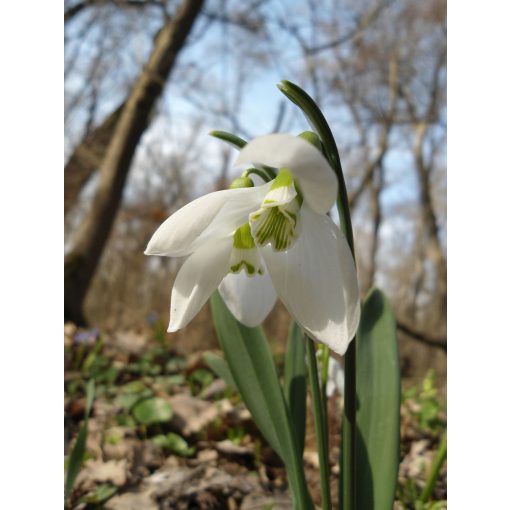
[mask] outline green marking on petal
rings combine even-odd
[[[300,196],[300,193],[297,187],[297,184],[290,169],[286,168],[281,168],[278,175],[273,181],[270,189],[262,203],[262,207],[271,207],[276,205],[280,206],[292,202],[295,198]]]
[[[262,275],[264,272],[259,253],[251,233],[251,228],[249,223],[246,223],[238,228],[233,235],[233,247],[230,258],[230,271],[237,274],[244,269],[248,277],[251,277],[257,274]]]
[[[270,243],[275,251],[284,251],[288,249],[292,246],[299,236],[299,213],[300,205],[299,200],[295,199],[289,203],[271,207],[264,207],[250,215],[250,222],[254,238],[257,245],[264,246]]]
[[[234,248],[239,249],[251,249],[255,248],[255,243],[251,233],[251,231],[249,223],[246,223],[240,227],[235,231],[233,239],[233,244]]]
[[[289,187],[293,184],[294,180],[293,176],[291,172],[288,168],[281,168],[278,174],[274,180],[270,190],[274,190],[283,187]]]
[[[234,265],[230,267],[230,271],[235,274],[239,273],[244,268],[248,276],[253,276],[257,273],[261,275],[263,274],[263,269],[261,268],[257,269],[251,264],[245,260],[241,260],[239,263]]]

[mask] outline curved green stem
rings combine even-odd
[[[446,458],[447,450],[447,436],[445,431],[441,440],[437,454],[432,465],[430,473],[425,486],[419,497],[418,502],[424,503],[428,501],[431,496],[436,482],[439,476],[441,468]]]
[[[328,408],[327,386],[329,371],[329,348],[323,344],[319,344],[319,348],[320,370],[320,386],[321,394],[322,412],[324,417],[323,422],[323,433],[326,438],[329,439],[329,431]]]
[[[209,132],[209,135],[226,142],[230,145],[239,150],[243,148],[247,143],[245,140],[229,132],[216,130]],[[270,176],[270,180],[274,179],[278,173],[273,168],[265,165],[259,165],[259,170],[264,172]],[[257,175],[261,176],[260,174]]]
[[[323,399],[321,395],[321,391],[319,381],[315,348],[313,341],[306,335],[306,349],[308,364],[310,385],[312,398],[315,428],[320,469],[320,479],[322,502],[322,508],[325,510],[331,510],[331,499],[329,483],[330,476],[329,463],[329,454],[327,430],[327,412],[324,413]]]
[[[266,183],[271,181],[272,177],[262,170],[255,168],[251,168],[247,170],[242,174],[243,177],[247,177],[252,174],[258,175],[259,177],[263,179]]]
[[[247,143],[246,141],[239,137],[235,135],[225,131],[216,130],[209,132],[209,135],[224,141],[226,142],[235,148],[242,149]]]
[[[320,377],[321,391],[324,414],[327,418],[328,415],[327,398],[327,386],[329,371],[329,348],[323,344],[319,344],[320,362]],[[328,429],[328,422],[327,419],[325,423],[326,427],[326,433]]]
[[[337,204],[339,211],[341,227],[346,237],[354,258],[354,246],[353,233],[349,209],[347,192],[340,159],[338,150],[331,130],[324,116],[312,98],[303,90],[298,86],[293,83],[283,79],[278,85],[279,90],[302,110],[310,124],[319,136],[324,147],[328,161],[335,172],[337,176],[339,185],[339,194]]]

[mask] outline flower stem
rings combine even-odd
[[[323,407],[323,413],[326,418],[325,422],[326,432],[326,437],[328,437],[328,405],[327,390],[327,386],[329,371],[329,348],[323,344],[319,344],[320,360],[320,377],[321,391]]]
[[[429,499],[432,494],[435,484],[439,476],[441,468],[446,458],[447,448],[446,431],[442,437],[439,447],[438,452],[435,458],[428,478],[425,486],[419,497],[418,501],[422,503],[426,503]]]
[[[340,228],[345,235],[355,262],[355,254],[353,233],[347,191],[338,149],[330,128],[320,109],[312,98],[303,90],[292,82],[284,80],[277,85],[281,92],[294,103],[300,107],[312,127],[318,135],[323,145],[328,160],[338,179],[339,186],[337,204],[340,222]],[[355,475],[356,429],[356,337],[349,345],[345,358],[344,415],[342,429],[342,448],[340,486],[340,501],[344,503],[340,507],[344,510],[354,510],[356,485]]]
[[[350,345],[345,356],[345,364],[344,371],[345,375],[344,392],[344,413],[342,425],[341,466],[340,485],[341,489],[340,500],[343,504],[340,507],[344,510],[355,510],[355,471],[356,467],[355,460],[356,417],[356,346],[354,340]]]
[[[323,399],[319,382],[316,355],[314,342],[306,335],[306,348],[308,364],[310,384],[313,408],[315,428],[320,468],[320,479],[322,502],[322,508],[325,510],[331,510],[331,500],[329,482],[329,455],[327,428],[327,413],[323,404]]]
[[[266,182],[270,182],[273,178],[264,171],[259,169],[253,168],[251,168],[243,172],[243,177],[247,177],[251,174],[255,174],[257,175]]]

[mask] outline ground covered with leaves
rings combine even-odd
[[[207,353],[199,352],[186,356],[170,346],[162,324],[155,324],[150,332],[127,331],[107,335],[95,330],[79,330],[72,324],[65,324],[65,464],[67,472],[75,470],[76,478],[68,486],[67,508],[92,510],[223,509],[233,510],[292,509],[284,466],[258,431],[238,394],[209,367]],[[443,466],[429,501],[422,504],[419,499],[446,428],[445,400],[439,397],[433,371],[423,381],[403,390],[401,413],[401,460],[395,509],[437,510],[446,508],[446,462]],[[338,393],[330,398],[330,459],[332,475],[332,495],[337,509],[338,493],[339,454],[342,399]],[[320,508],[319,469],[311,411],[309,410],[304,458],[306,476],[314,502]],[[85,388],[94,380],[94,397],[88,414]],[[283,356],[275,354],[277,366],[282,367]],[[76,457],[84,459],[77,468]]]

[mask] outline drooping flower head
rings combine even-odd
[[[307,141],[285,134],[273,134],[254,139],[240,151],[236,164],[266,165],[278,169],[277,178],[260,186],[219,191],[197,199],[175,213],[161,225],[152,238],[145,253],[151,255],[188,256],[177,276],[172,290],[169,332],[186,326],[217,288],[234,316],[246,326],[255,326],[262,322],[273,307],[278,295],[290,313],[312,338],[325,344],[342,355],[356,331],[359,320],[359,296],[355,265],[346,240],[336,225],[326,214],[335,202],[338,186],[336,177],[321,152]]]

